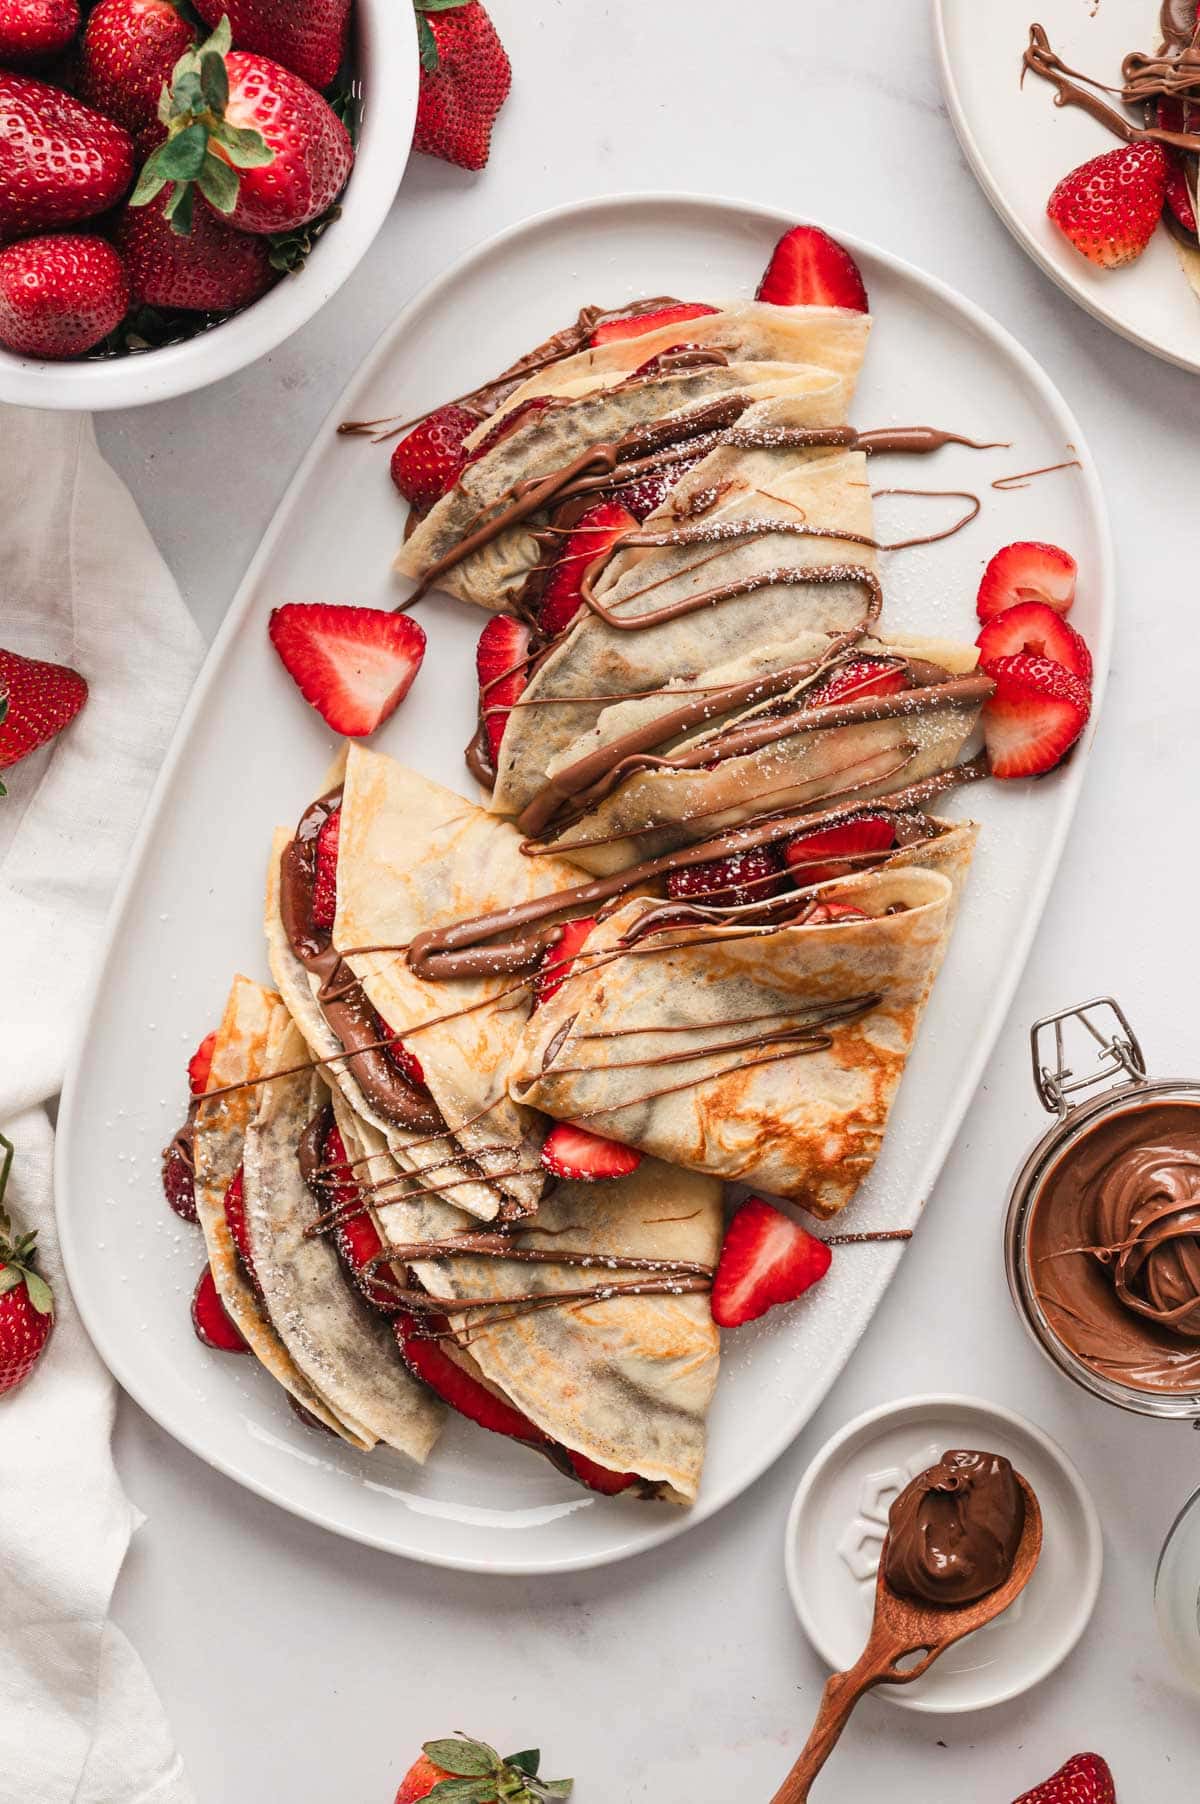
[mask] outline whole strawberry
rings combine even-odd
[[[1103,268],[1115,268],[1136,260],[1144,251],[1160,218],[1167,184],[1167,162],[1162,146],[1155,143],[1134,143],[1097,156],[1066,175],[1055,187],[1047,205],[1047,215],[1084,257]]]
[[[511,65],[487,12],[479,0],[413,0],[417,10],[421,73],[414,149],[472,170],[482,169],[488,160],[492,127],[511,87]]]
[[[128,133],[115,122],[47,83],[0,70],[0,240],[70,223],[107,211],[124,194],[134,174],[134,148]]]
[[[179,60],[170,93],[164,96],[158,113],[168,135],[147,160],[129,204],[143,207],[169,185],[165,211],[175,230],[185,235],[190,230],[196,190],[239,231],[268,234],[294,231],[327,211],[344,187],[353,162],[353,148],[346,127],[319,94],[277,62],[260,55],[231,51],[229,22],[225,18],[205,42]]]
[[[407,1771],[395,1796],[394,1804],[416,1804],[425,1798],[444,1799],[445,1803],[470,1804],[500,1804],[501,1799],[513,1804],[548,1804],[549,1800],[569,1798],[573,1787],[573,1780],[547,1781],[538,1778],[540,1752],[528,1750],[503,1758],[487,1744],[460,1736],[424,1743],[422,1755]]]
[[[1116,1793],[1111,1771],[1104,1759],[1095,1753],[1081,1753],[1068,1760],[1054,1775],[1016,1800],[1014,1804],[1116,1804]]]
[[[89,692],[85,679],[69,667],[27,657],[0,648],[0,740],[0,769],[14,765],[62,731],[82,708]]]
[[[0,0],[0,63],[19,63],[55,56],[67,46],[78,29],[80,17],[77,0]]]
[[[301,6],[294,0],[196,0],[196,9],[208,26],[216,26],[227,14],[234,39],[241,50],[260,53],[274,59],[318,91],[329,87],[338,71],[345,49],[351,0],[308,0]]]
[[[79,90],[83,99],[123,125],[139,142],[161,135],[157,107],[164,85],[169,85],[176,62],[195,42],[194,30],[171,0],[100,0],[88,19],[81,46]]]
[[[125,260],[135,301],[169,310],[230,311],[245,306],[263,294],[276,279],[266,239],[235,230],[202,200],[194,205],[190,232],[184,237],[174,231],[164,212],[165,197],[160,195],[143,207],[124,207],[115,230],[116,242]]]
[[[53,1297],[49,1286],[36,1269],[35,1233],[15,1235],[3,1205],[14,1154],[12,1143],[0,1134],[0,1150],[4,1155],[0,1168],[0,1397],[14,1389],[28,1377],[48,1341],[53,1323]]]
[[[61,359],[79,355],[103,340],[119,323],[129,307],[129,283],[124,263],[112,245],[98,236],[62,233],[24,239],[0,249],[0,342],[22,355],[47,359]]]

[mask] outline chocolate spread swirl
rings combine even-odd
[[[1035,1296],[1053,1332],[1074,1356],[1103,1376],[1140,1390],[1200,1391],[1200,1106],[1176,1102],[1134,1107],[1103,1118],[1065,1150],[1048,1173],[1032,1206],[1027,1255]]]
[[[957,1607],[981,1598],[1005,1583],[1011,1574],[1025,1525],[1025,1498],[1009,1460],[994,1453],[951,1449],[937,1463],[914,1479],[892,1503],[884,1561],[885,1578],[892,1591],[934,1606]]]

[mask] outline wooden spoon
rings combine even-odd
[[[924,1604],[894,1592],[885,1578],[887,1539],[882,1547],[877,1581],[874,1618],[868,1642],[856,1665],[847,1672],[833,1674],[826,1684],[820,1709],[804,1749],[772,1800],[772,1804],[805,1804],[814,1781],[837,1742],[859,1697],[878,1684],[907,1684],[920,1677],[947,1648],[1004,1612],[1026,1586],[1039,1559],[1043,1536],[1041,1510],[1031,1486],[1020,1474],[1015,1474],[1025,1498],[1025,1522],[1008,1581],[982,1597],[960,1607]],[[899,1662],[920,1651],[924,1657],[901,1671]]]

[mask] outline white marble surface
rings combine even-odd
[[[1065,1668],[1025,1699],[981,1715],[933,1720],[865,1701],[817,1795],[834,1799],[1007,1801],[1083,1746],[1109,1755],[1124,1804],[1194,1804],[1200,1759],[1200,1700],[1175,1686],[1158,1645],[1150,1598],[1155,1555],[1175,1511],[1200,1480],[1200,1444],[1184,1426],[1139,1421],[1090,1402],[1046,1366],[1015,1321],[1003,1281],[999,1239],[1007,1179],[1042,1120],[1027,1078],[1026,1024],[1045,1009],[1112,989],[1132,1014],[1158,1072],[1197,1074],[1200,1053],[1189,1025],[1195,751],[1200,725],[1194,627],[1196,381],[1151,360],[1083,315],[1021,256],[974,186],[942,109],[922,0],[779,0],[719,10],[712,0],[492,0],[517,75],[488,171],[478,178],[417,158],[382,237],[345,290],[304,332],[263,364],[197,397],[101,420],[102,444],[131,485],[204,630],[211,635],[308,439],[346,377],[402,302],[469,245],[525,214],[583,195],[651,187],[740,194],[845,226],[933,271],[990,309],[1043,363],[1080,416],[1107,482],[1118,548],[1121,604],[1112,682],[1084,799],[1040,938],[994,1061],[900,1273],[860,1351],[801,1441],[745,1498],[708,1524],[645,1560],[560,1580],[485,1581],[421,1568],[335,1540],[243,1492],[190,1457],[128,1403],[119,1417],[118,1462],[146,1516],[121,1580],[116,1609],[159,1682],[203,1804],[270,1797],[294,1804],[386,1804],[421,1738],[462,1726],[510,1746],[542,1744],[550,1773],[575,1772],[579,1800],[768,1798],[803,1739],[825,1676],[790,1613],[780,1543],[787,1502],[810,1454],[853,1413],[899,1394],[957,1387],[1018,1408],[1064,1442],[1092,1487],[1104,1520],[1108,1569],[1093,1626]]]

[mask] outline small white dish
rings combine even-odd
[[[0,401],[16,405],[105,411],[165,400],[208,386],[268,354],[315,315],[348,278],[377,235],[395,197],[411,148],[420,83],[413,9],[397,0],[355,0],[353,50],[356,95],[361,91],[362,103],[354,166],[341,202],[341,215],[319,239],[300,270],[281,279],[268,293],[239,313],[184,342],[121,357],[59,361],[26,358],[0,347]]]
[[[1062,289],[1097,319],[1139,346],[1186,369],[1200,372],[1200,306],[1178,262],[1174,245],[1166,229],[1158,229],[1140,260],[1127,268],[1105,272],[1079,254],[1046,216],[1046,203],[1059,178],[1088,159],[1117,147],[1117,139],[1079,108],[1056,107],[1051,86],[1032,75],[1021,86],[1021,62],[1032,20],[1044,25],[1054,50],[1071,66],[1108,82],[1118,82],[1123,56],[1134,47],[1153,52],[1157,45],[1158,0],[1104,0],[1103,6],[1076,0],[1032,0],[1025,4],[980,4],[978,0],[932,0],[934,36],[948,111],[963,150],[988,199],[1025,250]]]
[[[1003,1615],[946,1651],[926,1676],[906,1686],[879,1686],[874,1694],[903,1707],[932,1714],[987,1708],[1017,1696],[1047,1676],[1074,1647],[1092,1614],[1102,1574],[1103,1550],[1099,1516],[1076,1468],[1056,1443],[1021,1416],[983,1400],[948,1393],[903,1399],[860,1415],[826,1443],[807,1470],[789,1512],[785,1540],[785,1565],[790,1593],[805,1633],[833,1670],[848,1670],[864,1647],[873,1615],[876,1574],[892,1502],[906,1484],[950,1448],[968,1448],[1004,1454],[1033,1487],[1043,1512],[1044,1542],[1038,1565],[1025,1591]]]

